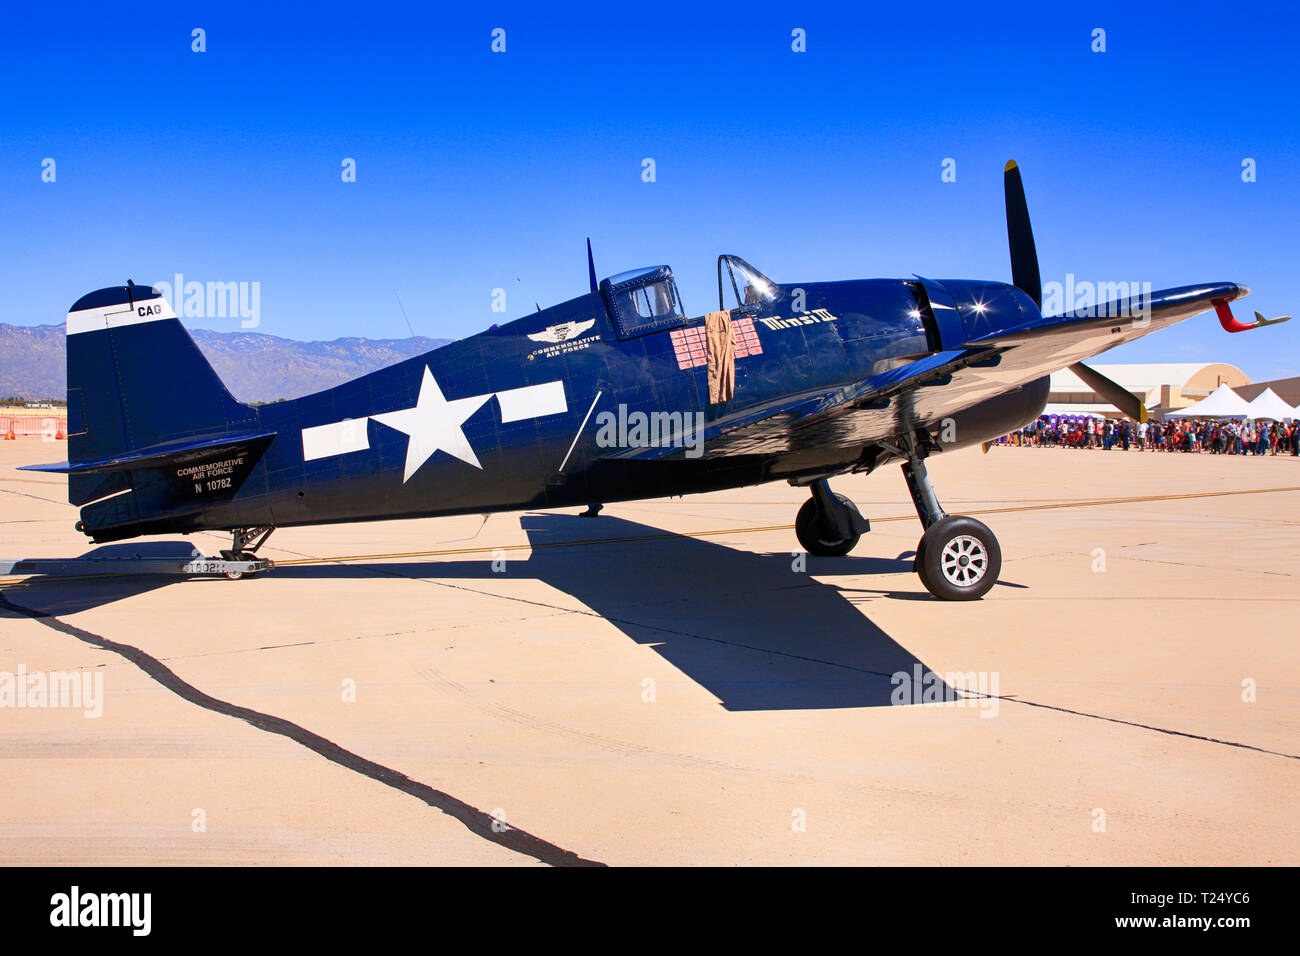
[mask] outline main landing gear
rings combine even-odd
[[[812,495],[799,510],[796,517],[796,536],[806,552],[818,556],[844,556],[857,545],[862,534],[870,530],[869,522],[861,516],[855,504],[845,496],[831,492],[827,480],[820,479],[810,484]]]
[[[1001,565],[1000,547],[992,531],[980,521],[967,516],[950,516],[945,513],[938,501],[924,463],[928,449],[908,434],[900,442],[900,449],[891,449],[904,458],[902,470],[919,517],[925,530],[917,546],[914,567],[926,588],[936,597],[945,600],[975,600],[987,593],[997,581]]]
[[[898,446],[881,444],[887,451],[903,459],[902,470],[919,517],[925,530],[917,546],[914,569],[929,592],[941,600],[975,600],[987,593],[997,581],[1001,565],[1001,552],[996,538],[987,526],[972,517],[946,515],[937,499],[923,460],[930,450],[928,444],[909,434],[900,437]],[[795,528],[797,537],[804,550],[816,556],[843,556],[853,549],[870,526],[847,497],[831,491],[825,478],[811,483],[811,496],[798,511]]]

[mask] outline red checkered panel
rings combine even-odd
[[[702,325],[694,328],[673,330],[670,335],[679,368],[683,370],[707,365],[707,350],[705,329]],[[735,339],[735,354],[737,358],[763,354],[762,346],[751,318],[744,318],[733,321],[733,328]]]
[[[676,330],[671,333],[671,337],[676,358],[680,369],[687,369],[707,365],[707,355],[705,329],[701,326],[687,329]]]
[[[735,353],[738,358],[754,355],[762,354],[763,350],[757,333],[751,318],[743,318],[734,320],[733,327],[735,338]]]

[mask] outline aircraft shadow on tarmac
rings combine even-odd
[[[926,594],[841,588],[816,577],[897,573],[911,571],[910,554],[895,559],[870,557],[807,558],[807,572],[794,570],[792,553],[759,554],[605,515],[594,521],[564,514],[526,514],[520,519],[533,551],[526,559],[507,551],[504,571],[495,571],[488,552],[472,559],[281,566],[270,573],[275,577],[330,580],[347,577],[404,576],[444,580],[534,578],[574,598],[636,642],[648,646],[733,711],[813,709],[891,705],[896,673],[929,675],[929,668],[871,621],[859,605],[870,597],[928,598]],[[13,592],[14,601],[53,615],[65,615],[145,593],[167,585],[230,587],[233,596],[256,583],[140,575],[121,578],[35,583]],[[151,557],[169,555],[191,546],[183,542],[145,542],[111,547]],[[949,697],[954,693],[941,682],[935,687]]]
[[[638,643],[650,647],[682,673],[718,697],[727,710],[740,711],[889,706],[895,672],[928,674],[929,669],[863,614],[852,598],[881,592],[842,591],[813,577],[911,572],[911,560],[865,557],[807,558],[807,573],[792,570],[792,553],[757,554],[606,515],[592,521],[562,514],[527,514],[520,519],[533,550],[528,558],[515,559],[507,551],[505,571],[493,572],[490,554],[468,560],[337,566],[299,566],[277,569],[274,574],[329,578],[351,573],[419,576],[440,580],[532,577],[571,596]]]

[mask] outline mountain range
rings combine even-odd
[[[233,395],[243,402],[262,402],[294,398],[338,385],[359,376],[447,344],[450,339],[372,339],[352,337],[325,341],[304,342],[253,332],[240,331],[222,332],[191,327],[190,334]],[[0,398],[13,396],[33,400],[64,399],[66,338],[64,324],[22,326],[0,323]]]

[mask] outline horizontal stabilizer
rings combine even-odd
[[[203,439],[193,439],[165,444],[92,460],[20,466],[18,470],[24,470],[83,475],[166,467],[173,465],[183,465],[192,461],[206,460],[223,451],[256,447],[259,454],[276,435],[275,431],[229,435]]]

